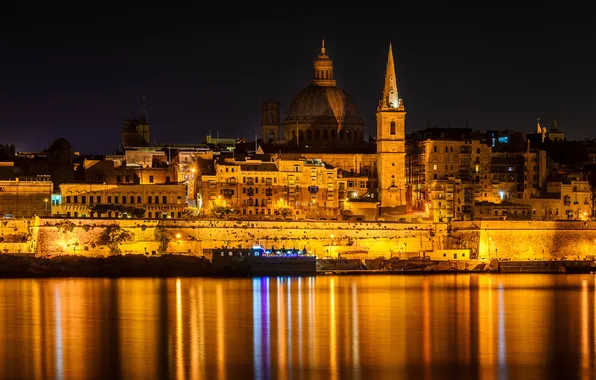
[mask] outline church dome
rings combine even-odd
[[[300,91],[290,105],[287,116],[284,121],[284,133],[286,141],[291,141],[299,145],[303,144],[340,145],[350,144],[363,141],[363,134],[364,126],[358,110],[350,95],[335,84],[333,64],[329,58],[323,40],[320,53],[314,63],[313,78],[312,83]]]
[[[293,121],[301,122],[307,120],[327,122],[331,119],[338,121],[345,121],[358,123],[362,123],[358,110],[350,95],[342,89],[338,87],[310,85],[300,91],[291,104],[289,110],[286,122]]]

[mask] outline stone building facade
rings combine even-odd
[[[52,204],[52,215],[69,217],[118,218],[140,217],[150,219],[183,218],[187,205],[185,200],[186,194],[186,189],[184,185],[172,184],[75,184],[60,184],[60,199]]]
[[[473,188],[475,201],[483,201],[488,195],[488,191],[482,191],[489,188],[492,181],[490,173],[490,166],[492,149],[478,138],[472,140],[468,134],[461,140],[452,135],[448,135],[444,137],[434,136],[420,140],[416,138],[410,138],[408,142],[408,151],[406,167],[409,194],[412,210],[419,211],[425,211],[432,200],[431,193],[431,187],[434,181],[448,180],[450,178],[459,178],[461,182],[470,184]]]
[[[312,159],[281,159],[271,160],[223,158],[215,162],[215,175],[202,175],[200,180],[201,198],[200,204],[204,213],[211,214],[216,207],[234,209],[235,217],[242,219],[338,219],[346,198],[346,180],[338,176],[338,169],[325,164],[322,160]]]
[[[51,198],[53,183],[49,180],[28,180],[16,179],[12,180],[0,181],[0,218],[29,218],[35,216],[50,216]]]

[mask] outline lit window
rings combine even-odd
[[[436,171],[438,167],[435,163],[433,166],[434,171],[435,170]]]

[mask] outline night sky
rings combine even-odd
[[[66,137],[80,153],[113,153],[118,147],[123,119],[139,116],[141,95],[147,97],[146,106],[151,124],[152,140],[162,143],[200,143],[208,132],[221,137],[253,137],[260,132],[260,105],[263,100],[281,101],[283,119],[292,99],[312,79],[312,63],[319,51],[321,39],[325,38],[328,54],[334,62],[336,83],[352,95],[369,131],[374,134],[376,105],[381,96],[389,41],[393,44],[399,90],[407,111],[406,130],[410,132],[432,125],[474,128],[479,130],[508,128],[533,133],[537,116],[550,128],[554,117],[569,140],[596,138],[596,68],[594,64],[595,28],[590,19],[582,20],[582,11],[567,21],[556,8],[513,9],[413,8],[237,8],[231,3],[221,6],[173,8],[148,2],[114,8],[68,7],[49,2],[3,9],[0,24],[0,143],[14,143],[19,151],[46,149],[56,137]]]

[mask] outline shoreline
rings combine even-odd
[[[354,269],[326,267],[317,269],[315,273],[292,275],[284,273],[265,275],[252,275],[244,273],[234,274],[222,274],[215,271],[210,260],[202,256],[176,255],[146,256],[142,254],[132,255],[117,255],[102,257],[92,257],[68,255],[50,257],[52,258],[2,254],[0,258],[0,279],[49,278],[154,278],[187,277],[227,278],[318,276],[404,275],[467,274],[585,274],[596,273],[595,261],[558,261],[532,262],[501,262],[495,264],[464,268],[439,266],[432,264],[425,266],[416,263],[409,266],[407,262],[401,268],[373,269]]]

